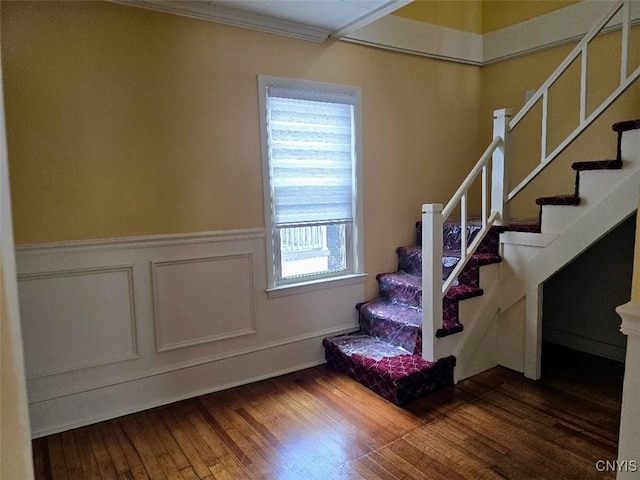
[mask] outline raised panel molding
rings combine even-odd
[[[253,254],[247,254],[213,256],[166,261],[151,261],[154,303],[154,322],[156,333],[156,346],[158,353],[255,333],[256,329],[253,272]]]
[[[84,369],[138,358],[136,335],[136,312],[134,302],[133,265],[115,266],[63,270],[19,275],[18,279],[27,371],[27,377],[32,378]]]

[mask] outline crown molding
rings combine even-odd
[[[275,34],[319,43],[323,42],[332,34],[331,30],[280,19],[250,12],[241,11],[211,2],[186,2],[175,0],[160,1],[148,0],[110,0],[110,2],[131,6],[203,20]]]

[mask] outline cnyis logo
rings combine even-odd
[[[618,460],[612,461],[598,460],[595,464],[596,470],[600,472],[638,472],[638,462],[635,460]]]

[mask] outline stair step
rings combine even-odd
[[[616,123],[612,125],[612,130],[618,132],[622,132],[636,129],[640,129],[640,119],[636,119],[634,120],[630,120]]]
[[[459,222],[451,220],[444,223],[443,228],[443,250],[460,250],[461,246],[461,236],[462,230]],[[467,227],[467,242],[470,243],[482,228],[480,220],[469,220]],[[415,226],[416,232],[416,245],[421,246],[422,238],[422,222],[418,221]]]
[[[411,354],[398,347],[394,347],[371,336],[360,334],[353,334],[324,339],[325,355],[328,365],[341,371],[396,405],[401,405],[443,387],[453,385],[453,372],[456,361],[454,356],[445,357],[435,362],[425,361],[421,355]]]
[[[542,206],[546,205],[565,206],[576,206],[580,204],[580,198],[574,194],[575,195],[564,195],[545,197],[541,197],[536,200],[536,204]]]
[[[421,275],[422,269],[422,246],[404,246],[396,248],[396,252],[398,256],[398,270],[400,270],[413,275]]]
[[[483,295],[484,291],[480,288],[468,285],[458,285],[450,288],[443,300],[443,314],[442,327],[436,331],[436,338],[442,338],[463,331],[463,326],[459,321],[459,301]]]
[[[510,231],[515,232],[540,233],[540,222],[538,217],[534,219],[521,219],[515,220],[507,226],[501,226],[497,227],[501,233]]]
[[[614,170],[621,169],[623,164],[622,160],[619,160],[606,160],[590,161],[574,162],[572,165],[572,169],[578,172],[580,171],[603,170]]]
[[[389,302],[378,298],[361,306],[360,311],[360,322],[361,332],[396,346],[401,347],[413,354],[422,354],[422,313],[420,309]]]
[[[450,222],[446,222],[443,226],[443,251],[457,251],[461,250],[461,238],[463,230],[459,222],[452,221]],[[476,221],[470,220],[467,225],[467,245],[470,244],[482,228],[480,221]]]
[[[421,276],[422,272],[422,248],[419,246],[405,246],[395,249],[398,256],[398,270],[413,275]],[[497,253],[483,252],[477,252],[471,256],[467,266],[462,272],[470,272],[476,266],[480,266],[494,263],[498,263],[502,260]],[[444,281],[459,262],[461,255],[460,251],[449,250],[444,252],[442,260],[443,268],[442,278]],[[462,279],[461,283],[468,283]],[[496,252],[497,250],[497,240],[496,242]]]
[[[420,276],[412,275],[402,271],[397,272],[379,274],[376,278],[379,283],[379,293],[381,298],[386,299],[394,303],[399,303],[408,306],[416,307],[420,308],[422,303],[422,281]]]
[[[475,287],[479,287],[480,277],[480,271],[479,267],[490,264],[499,263],[503,260],[500,255],[492,253],[475,253],[470,257],[468,262],[458,277],[455,285],[469,285]],[[445,280],[457,265],[461,257],[461,252],[446,252],[443,258],[443,274],[442,279]]]

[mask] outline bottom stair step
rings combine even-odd
[[[354,379],[396,405],[401,405],[443,387],[453,385],[453,373],[456,361],[455,357],[449,356],[434,362],[428,362],[419,355],[411,354],[401,347],[396,347],[367,335],[357,333],[324,339],[325,355],[328,365],[345,373]]]

